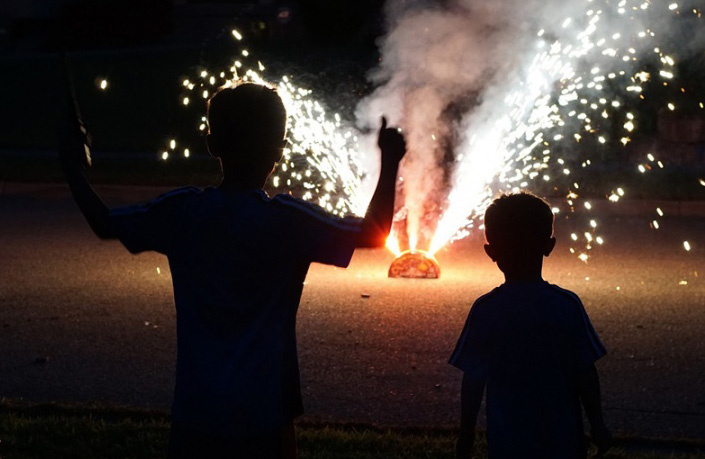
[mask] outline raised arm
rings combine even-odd
[[[90,184],[86,175],[86,170],[91,164],[88,134],[81,118],[68,71],[66,69],[65,76],[66,90],[65,107],[60,125],[61,126],[59,152],[59,156],[63,172],[76,202],[90,226],[98,237],[104,239],[115,238],[110,233],[108,223],[109,210]]]
[[[400,161],[406,152],[406,144],[403,136],[397,128],[387,128],[387,120],[383,116],[378,138],[378,145],[381,151],[381,170],[377,186],[363,221],[361,234],[358,236],[357,247],[383,247],[391,229],[394,211],[394,204],[396,181]]]

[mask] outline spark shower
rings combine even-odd
[[[289,111],[289,143],[282,162],[271,179],[274,187],[298,185],[303,197],[338,215],[362,214],[372,194],[377,164],[373,137],[359,132],[374,132],[382,113],[404,128],[409,151],[400,171],[396,223],[387,245],[396,255],[407,249],[427,251],[431,257],[448,242],[465,237],[474,228],[480,228],[483,211],[497,192],[532,189],[541,183],[570,183],[560,194],[566,198],[553,212],[569,212],[578,207],[590,210],[593,205],[581,196],[582,169],[594,168],[605,155],[617,155],[639,131],[641,106],[649,102],[649,88],[660,87],[662,105],[654,110],[703,109],[702,94],[685,94],[677,76],[677,60],[704,53],[705,34],[699,5],[643,0],[504,1],[454,0],[443,2],[394,0],[387,5],[389,32],[381,43],[381,63],[369,74],[377,89],[356,107],[358,127],[346,126],[338,115],[329,115],[311,90],[296,87],[293,76],[275,82]],[[183,82],[182,104],[206,98],[218,87],[244,81],[267,82],[265,65],[241,47],[229,69],[205,70]],[[582,235],[572,234],[572,252],[586,262],[593,244],[603,244],[597,215],[589,219]],[[639,172],[664,165],[655,152],[643,151]],[[606,198],[615,203],[629,191],[616,184]],[[177,150],[172,139],[162,155],[165,160]],[[242,34],[233,29],[233,38],[242,47]],[[199,130],[206,130],[204,117],[196,123]]]

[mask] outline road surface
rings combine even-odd
[[[4,184],[0,205],[0,396],[40,401],[104,401],[127,405],[168,408],[172,393],[175,352],[174,312],[169,269],[165,257],[152,253],[131,256],[118,242],[101,242],[92,234],[63,186]],[[393,256],[385,250],[358,250],[348,270],[313,265],[307,279],[297,323],[306,419],[361,422],[392,426],[454,426],[458,421],[460,372],[446,364],[473,299],[502,282],[499,271],[482,253],[482,241],[477,236],[449,246],[437,255],[442,271],[440,280],[387,279],[386,271]],[[659,232],[648,227],[656,212],[649,202],[598,215],[600,233],[606,244],[593,250],[586,265],[569,252],[570,233],[582,227],[573,220],[559,219],[556,231],[559,242],[555,253],[546,262],[545,279],[579,293],[610,354],[599,362],[607,422],[615,431],[642,436],[700,438],[705,436],[705,213],[695,209],[662,219]],[[159,190],[104,187],[101,191],[113,205],[146,198]],[[689,253],[682,247],[685,239],[693,246]]]

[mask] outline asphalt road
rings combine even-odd
[[[93,236],[64,187],[55,185],[21,186],[5,183],[0,199],[0,396],[40,401],[107,401],[119,404],[168,408],[172,392],[175,352],[174,310],[167,259],[153,252],[132,257],[118,242],[102,242]],[[460,372],[446,364],[473,299],[502,282],[500,274],[482,252],[480,238],[469,238],[445,248],[437,256],[443,272],[440,280],[387,279],[386,271],[393,256],[385,250],[359,250],[347,271],[314,264],[309,272],[298,318],[299,347],[306,416],[310,420],[355,421],[382,425],[453,426],[458,422]],[[605,245],[595,249],[586,265],[569,252],[569,235],[577,219],[559,220],[557,228],[558,247],[545,266],[545,279],[579,293],[610,354],[599,362],[607,422],[615,431],[649,437],[705,438],[705,213],[696,209],[663,218],[658,232],[648,227],[656,211],[651,203],[634,203],[597,215]],[[159,190],[103,188],[102,192],[112,204],[137,200],[154,194]],[[683,249],[682,240],[689,240],[693,248],[689,253]]]

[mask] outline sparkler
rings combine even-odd
[[[283,157],[270,178],[271,187],[295,191],[302,199],[314,202],[329,212],[340,216],[351,215],[363,216],[369,196],[364,191],[362,177],[365,173],[360,163],[357,131],[345,125],[338,114],[329,115],[322,104],[314,98],[311,90],[297,87],[287,75],[274,82],[268,80],[263,73],[266,69],[263,63],[255,59],[248,50],[243,48],[227,70],[202,70],[192,78],[184,79],[182,83],[185,93],[181,97],[182,105],[187,106],[198,99],[207,99],[220,87],[226,87],[247,82],[275,86],[287,110],[288,140],[283,152]],[[165,161],[176,147],[174,139],[169,141],[169,149],[161,154]],[[198,130],[204,132],[207,128],[205,115],[198,120]],[[233,30],[232,35],[236,41],[243,42],[243,36],[239,31]],[[182,156],[189,157],[190,151],[185,149]]]

